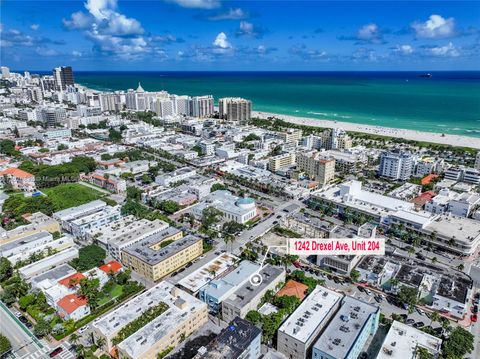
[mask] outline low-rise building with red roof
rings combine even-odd
[[[5,184],[10,184],[15,190],[32,191],[35,189],[35,176],[32,174],[17,168],[8,168],[0,172],[0,183]]]
[[[289,280],[279,292],[278,291],[276,295],[277,297],[288,296],[294,296],[298,298],[301,302],[305,297],[308,289],[308,286],[302,283],[293,280]]]
[[[117,274],[123,270],[123,266],[118,262],[114,260],[111,261],[99,267],[99,269],[106,273],[107,275],[111,273],[116,274]]]
[[[78,286],[81,280],[86,278],[85,275],[79,272],[78,272],[71,275],[60,280],[58,283],[68,288],[72,288],[73,287]]]
[[[90,310],[87,299],[85,297],[81,297],[76,294],[69,294],[64,297],[57,302],[58,314],[65,320],[71,320],[77,321],[90,314]]]

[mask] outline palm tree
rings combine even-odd
[[[437,322],[439,321],[441,317],[440,316],[437,312],[432,312],[430,316],[431,321],[430,325],[431,327],[433,322]]]
[[[69,338],[70,342],[75,345],[77,344],[79,340],[79,336],[75,333],[72,333]]]
[[[106,342],[104,338],[102,337],[95,337],[95,343],[99,348],[103,348],[103,346],[104,346]]]
[[[431,260],[433,264],[437,263],[438,261],[437,257],[433,257]]]
[[[458,265],[457,268],[459,271],[463,271],[464,269],[464,263],[463,265],[462,263]]]

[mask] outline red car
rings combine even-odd
[[[54,357],[63,351],[63,348],[62,347],[58,347],[55,349],[51,352],[50,352],[49,356],[52,357]]]
[[[478,320],[477,314],[473,314],[472,316],[471,314],[471,321],[473,322],[477,322],[477,318]]]
[[[292,263],[296,268],[302,268],[301,263],[297,261],[296,261]]]

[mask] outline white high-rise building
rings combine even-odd
[[[213,96],[209,95],[204,96],[196,96],[191,99],[191,110],[190,115],[196,117],[206,117],[211,116],[214,112],[214,103]]]
[[[410,153],[404,152],[383,152],[380,156],[379,176],[390,178],[396,180],[407,180],[412,176],[415,163],[413,157]]]
[[[1,66],[0,69],[1,67],[1,74],[3,79],[8,79],[10,76],[10,70],[9,68],[5,66]]]
[[[478,170],[480,170],[480,150],[477,154],[475,163],[474,168]]]

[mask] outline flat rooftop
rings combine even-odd
[[[224,253],[210,261],[187,276],[177,283],[193,293],[197,292],[205,285],[212,280],[219,276],[233,266],[238,258],[230,253]]]
[[[260,265],[244,260],[240,264],[235,270],[229,273],[221,279],[211,281],[211,282],[201,290],[204,291],[210,296],[220,299],[226,294],[227,294],[235,288],[245,282],[252,274],[256,272],[260,269]]]
[[[279,331],[294,338],[302,343],[306,343],[310,341],[313,334],[318,327],[325,326],[328,319],[333,313],[336,307],[340,302],[343,296],[340,294],[318,285],[311,294],[307,296],[301,304],[280,327]]]
[[[162,282],[125,303],[113,311],[93,321],[93,326],[102,332],[106,337],[110,337],[123,328],[123,327],[137,318],[148,309],[157,305],[162,301],[165,291],[164,287],[165,283]]]
[[[188,235],[169,244],[164,247],[157,250],[151,248],[151,247],[169,237],[181,232],[182,231],[173,227],[170,227],[162,231],[146,238],[132,245],[127,248],[123,249],[124,252],[136,257],[149,265],[154,265],[161,262],[170,257],[202,240],[202,238],[192,235]]]
[[[53,267],[59,263],[63,263],[73,258],[78,257],[79,250],[75,247],[70,247],[36,262],[30,264],[23,267],[19,269],[21,275],[27,278],[42,270],[44,268]]]
[[[471,219],[462,217],[441,215],[424,228],[430,231],[438,233],[436,234],[447,236],[453,238],[457,241],[463,242],[469,244],[480,240],[480,226],[478,221]]]
[[[0,253],[7,252],[16,248],[23,245],[39,240],[45,239],[52,236],[49,232],[45,231],[40,231],[42,232],[35,233],[15,240],[4,244],[0,246]]]
[[[467,296],[469,291],[472,287],[473,283],[465,278],[457,277],[452,277],[442,276],[437,290],[436,294],[449,299],[454,300],[461,303],[466,303],[468,300]]]
[[[253,299],[280,276],[285,274],[285,270],[282,268],[265,265],[259,272],[263,279],[260,285],[254,286],[248,281],[246,282],[240,287],[229,297],[225,301],[225,303],[229,303],[238,308],[242,308],[252,301]]]
[[[218,336],[209,343],[206,347],[200,348],[199,353],[195,358],[210,359],[240,358],[242,353],[248,348],[255,338],[257,338],[262,332],[259,328],[247,321],[238,317],[236,317]]]
[[[326,329],[321,335],[313,347],[320,351],[328,354],[335,358],[349,358],[350,352],[358,337],[361,334],[371,317],[378,313],[380,308],[348,296],[344,298],[343,303],[339,310]]]
[[[101,208],[107,205],[104,201],[99,200],[95,200],[88,203],[75,207],[70,208],[60,211],[53,213],[54,217],[58,218],[65,221],[71,220],[73,218],[84,212],[97,209],[97,208]]]
[[[197,315],[198,311],[207,310],[207,305],[186,292],[175,287],[170,283],[166,282],[162,282],[156,286],[156,290],[161,297],[156,303],[162,302],[170,306],[167,310],[119,344],[118,347],[121,351],[126,352],[131,358],[141,358],[144,353],[149,350],[160,340],[184,324],[188,323],[191,319],[192,315]]]
[[[424,332],[402,323],[395,321],[392,324],[388,333],[377,356],[377,359],[394,359],[417,358],[417,348],[425,348],[435,357],[440,351],[442,340]]]
[[[56,282],[61,279],[78,272],[74,268],[67,264],[62,265],[58,266],[47,271],[32,278],[31,281],[32,286],[41,282],[47,279]]]
[[[114,245],[120,246],[123,244],[127,244],[132,241],[138,238],[151,234],[164,228],[169,227],[167,223],[157,219],[153,221],[146,220],[142,220],[135,222],[131,223],[123,228],[119,232],[113,232],[114,236],[109,242],[109,244]]]

